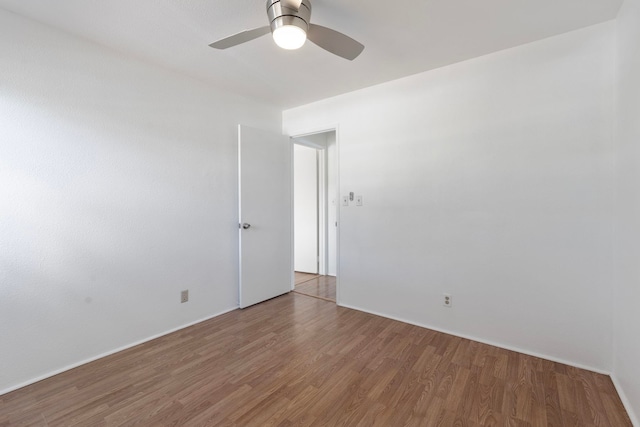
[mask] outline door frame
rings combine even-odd
[[[293,142],[292,147],[296,145],[303,146],[315,150],[316,156],[316,191],[317,195],[316,206],[317,211],[316,236],[317,245],[316,250],[317,274],[326,275],[327,269],[327,225],[326,227],[327,219],[327,181],[328,175],[326,160],[326,156],[327,148],[308,140],[300,139],[305,137],[291,137]],[[292,217],[294,228],[294,244],[293,248],[294,256],[294,271],[295,269],[295,209]],[[292,161],[292,169],[295,170],[295,152]],[[293,202],[295,207],[295,191],[293,191]],[[295,186],[295,175],[293,185]]]
[[[318,129],[314,129],[299,133],[290,135],[291,152],[293,153],[293,145],[296,144],[318,149],[318,170],[322,172],[322,177],[318,180],[319,192],[322,196],[319,201],[319,210],[318,214],[319,222],[319,234],[323,237],[318,239],[320,260],[319,269],[320,274],[326,274],[328,269],[328,226],[327,222],[328,216],[329,203],[327,191],[328,179],[329,176],[328,171],[327,147],[323,147],[308,141],[300,141],[294,142],[294,140],[308,136],[325,133],[335,132],[335,178],[336,186],[336,219],[338,226],[336,230],[336,302],[339,306],[341,300],[340,283],[340,209],[341,205],[340,200],[340,175],[339,171],[340,157],[340,134],[339,125]],[[293,267],[295,258],[294,239],[294,225],[293,220],[294,210],[293,199],[292,197],[291,210],[291,235],[292,243],[291,264]],[[292,278],[291,289],[294,290],[295,286],[295,276],[292,272]],[[291,184],[291,190],[293,195],[293,178]]]

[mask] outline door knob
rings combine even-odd
[[[242,226],[242,228],[246,230],[250,228],[252,226],[248,223],[243,223]]]

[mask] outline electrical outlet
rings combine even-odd
[[[181,291],[181,303],[185,303],[188,302],[189,298],[189,292],[188,290],[185,290]]]
[[[443,305],[446,307],[451,308],[452,306],[452,296],[449,294],[443,294]]]

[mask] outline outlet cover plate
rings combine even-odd
[[[445,294],[447,293],[443,294],[443,306],[448,307],[446,308],[451,308],[452,306],[453,301],[452,300],[452,296],[449,294]]]

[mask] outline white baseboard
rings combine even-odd
[[[234,307],[218,313],[172,329],[126,345],[104,353],[67,366],[21,383],[0,391],[0,396],[59,374],[108,356],[150,341],[197,324],[214,318],[235,310],[239,307]]]
[[[633,409],[630,402],[617,378],[614,374],[611,374],[611,378],[614,385],[632,423],[634,427],[640,427],[640,422]]]
[[[454,336],[509,350],[535,357],[555,362],[598,373],[610,376],[610,372],[605,370],[585,365],[538,353],[499,343],[473,336],[463,334],[432,326],[426,324],[422,324],[401,318],[368,310],[358,307],[340,303],[337,305],[347,308],[402,322]]]

